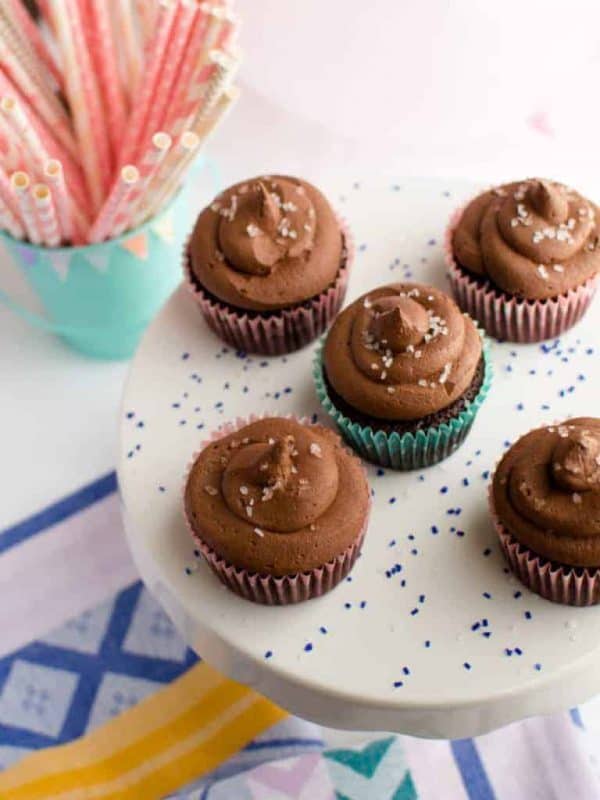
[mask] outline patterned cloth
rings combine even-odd
[[[292,717],[250,690],[224,678],[202,662],[185,646],[169,619],[138,580],[58,626],[0,658],[0,794],[9,800],[84,800],[88,798],[198,800],[411,800],[523,800],[570,797],[586,800],[600,799],[600,716],[595,703],[552,717],[528,720],[479,738],[453,741],[428,741],[382,734],[352,734],[324,729]],[[107,569],[117,553],[124,562],[127,557],[121,541],[114,475],[109,475],[0,534],[0,588],[3,598],[0,633],[14,643],[25,630],[37,630],[75,598],[74,588],[96,598],[101,580],[89,564]],[[113,564],[112,581],[128,574],[126,566]],[[114,541],[114,550],[102,551],[108,541]],[[31,593],[38,604],[25,606]],[[87,579],[76,585],[72,574]]]

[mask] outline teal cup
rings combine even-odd
[[[16,240],[5,233],[0,234],[8,252],[40,299],[46,312],[44,317],[34,314],[1,291],[0,300],[33,325],[56,334],[73,348],[89,356],[101,359],[126,359],[134,353],[143,331],[181,279],[181,253],[184,240],[189,233],[198,208],[190,200],[190,192],[184,188],[166,209],[137,229],[112,240],[93,245],[63,248],[40,247]]]

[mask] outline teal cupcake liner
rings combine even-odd
[[[322,356],[325,339],[321,339],[314,359],[313,374],[317,395],[323,407],[335,422],[342,436],[362,458],[378,465],[404,471],[426,468],[448,457],[463,443],[471,428],[477,413],[488,393],[491,385],[493,372],[488,342],[481,333],[483,341],[484,375],[480,390],[470,405],[449,422],[423,430],[401,434],[395,432],[390,434],[382,430],[375,430],[370,426],[364,427],[358,423],[352,421],[338,410],[330,398],[326,384]]]

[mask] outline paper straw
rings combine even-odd
[[[157,15],[157,7],[156,3],[149,2],[149,0],[135,0],[135,5],[143,41],[145,43],[150,41],[154,33]]]
[[[143,62],[143,53],[140,41],[140,35],[135,22],[131,0],[115,0],[115,4],[111,8],[113,16],[113,30],[119,31],[123,47],[123,57],[121,61],[123,69],[122,81],[131,108],[135,103],[141,78]]]
[[[51,186],[56,206],[56,212],[63,241],[78,244],[84,243],[90,223],[82,215],[78,207],[69,195],[66,187],[62,165],[57,159],[51,159],[45,163],[44,172],[44,177]]]
[[[90,16],[89,25],[89,37],[91,45],[93,63],[97,73],[106,116],[106,126],[114,160],[116,160],[127,118],[126,98],[118,70],[118,56],[109,5],[105,0],[88,0]]]
[[[77,148],[70,123],[62,106],[52,93],[41,91],[22,66],[16,56],[10,49],[5,41],[0,38],[0,65],[10,78],[17,85],[24,96],[44,122],[51,128],[55,136],[72,155],[77,153]]]
[[[142,162],[141,174],[142,178],[135,190],[130,198],[131,220],[131,227],[135,227],[141,223],[142,209],[142,205],[147,197],[153,181],[172,146],[172,138],[164,132],[159,132],[152,137],[152,145]]]
[[[140,178],[139,170],[134,165],[126,165],[122,169],[98,217],[94,223],[88,235],[89,243],[97,243],[117,234],[112,234],[117,224],[117,220],[122,213],[130,195]]]
[[[17,171],[11,175],[11,184],[16,195],[21,217],[23,221],[27,237],[30,242],[35,245],[42,245],[42,236],[39,229],[36,217],[34,204],[29,190],[31,182],[28,174],[21,171]]]
[[[13,23],[15,29],[20,31],[23,37],[31,46],[39,59],[50,73],[60,88],[63,88],[63,77],[60,71],[53,55],[45,42],[38,26],[24,7],[21,0],[3,0],[3,6],[6,13]]]
[[[67,92],[73,115],[76,129],[80,156],[90,195],[93,210],[97,210],[101,206],[110,176],[110,157],[102,113],[100,97],[89,54],[86,46],[82,27],[81,12],[76,0],[49,0],[48,5],[52,18],[57,39],[63,58]]]
[[[159,11],[154,33],[151,41],[148,46],[145,68],[138,99],[129,120],[118,163],[128,163],[138,160],[146,130],[146,124],[152,104],[156,101],[155,93],[159,83],[171,30],[176,16],[177,7],[174,0],[159,0]],[[152,130],[148,135],[152,135]]]
[[[48,79],[49,75],[45,65],[41,63],[28,41],[22,37],[20,29],[15,27],[8,15],[5,8],[0,7],[0,35],[15,55],[32,80],[42,92],[52,92],[53,88]]]
[[[56,247],[61,243],[61,238],[53,196],[48,186],[41,183],[35,185],[32,189],[31,193],[33,198],[39,228],[43,243],[49,247]]]
[[[89,207],[89,200],[87,189],[79,163],[73,159],[69,152],[53,137],[52,133],[45,124],[31,108],[19,90],[0,69],[0,97],[7,96],[18,101],[19,107],[26,118],[30,129],[30,135],[36,137],[37,141],[34,146],[34,153],[25,161],[30,164],[30,157],[36,157],[40,163],[50,157],[59,159],[63,165],[67,182],[76,202],[87,215]],[[18,133],[22,145],[24,145],[23,137]]]
[[[28,169],[30,165],[30,161],[21,136],[17,132],[4,113],[0,113],[0,134],[2,138],[4,150],[2,158],[2,163],[9,172]]]
[[[166,44],[163,62],[154,92],[154,98],[144,125],[147,135],[151,135],[156,131],[162,129],[168,112],[171,90],[176,81],[188,42],[193,29],[198,10],[195,0],[180,0],[174,21],[171,28],[169,38]],[[148,145],[142,139],[140,147],[144,148]]]
[[[20,207],[10,178],[3,166],[0,166],[0,197],[5,205],[9,208],[13,215],[23,221],[21,215]]]
[[[165,206],[167,198],[172,197],[181,182],[181,178],[198,154],[201,141],[198,135],[190,131],[186,131],[182,135],[164,163],[161,169],[151,184],[144,202],[140,208],[138,224],[157,214],[159,210]]]
[[[26,235],[25,229],[18,218],[13,213],[7,205],[0,198],[0,226],[14,238],[22,241]]]

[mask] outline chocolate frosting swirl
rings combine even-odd
[[[341,229],[333,211],[324,197],[314,186],[295,178],[280,176],[264,176],[235,185],[224,192],[198,217],[190,245],[191,266],[194,275],[202,286],[221,300],[241,308],[258,311],[279,309],[300,303],[320,293],[334,282],[343,262],[344,250]]]
[[[554,561],[573,566],[600,566],[600,420],[593,418],[577,418],[559,425],[534,430],[519,440],[503,457],[494,476],[492,489],[495,509],[500,521],[516,539],[540,555]]]
[[[465,209],[453,233],[452,245],[455,258],[460,265],[477,276],[487,278],[507,293],[528,299],[539,300],[555,297],[581,285],[600,271],[600,212],[592,203],[562,184],[541,179],[529,179],[520,183],[511,183],[495,188],[476,197]]]
[[[467,390],[473,379],[482,354],[481,339],[473,322],[462,313],[451,298],[436,288],[410,283],[385,286],[363,295],[339,315],[328,335],[323,355],[326,374],[335,391],[354,408],[370,416],[384,420],[407,420],[418,419],[437,412],[452,404]]]
[[[254,572],[274,574],[289,574],[318,567],[334,558],[352,544],[362,529],[368,512],[369,494],[366,478],[358,460],[345,449],[334,432],[320,426],[307,426],[291,419],[269,418],[252,423],[239,431],[213,443],[203,450],[192,467],[185,492],[186,513],[198,535],[229,562]]]

